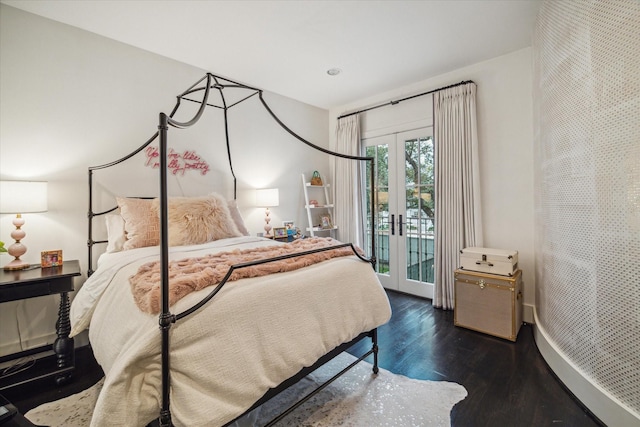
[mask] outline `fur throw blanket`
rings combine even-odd
[[[313,237],[294,241],[290,244],[269,246],[242,250],[237,250],[217,253],[195,258],[190,258],[169,262],[169,305],[173,304],[188,294],[221,282],[231,266],[251,261],[270,258],[338,245],[342,243],[331,238]],[[354,255],[350,247],[345,247],[252,266],[234,270],[228,281],[263,276],[268,274],[291,271],[336,257]],[[158,314],[161,310],[161,297],[160,288],[161,274],[159,260],[141,265],[136,274],[129,278],[134,299],[141,311],[152,314]]]

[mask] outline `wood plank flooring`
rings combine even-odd
[[[453,326],[453,312],[432,309],[431,301],[389,291],[393,313],[391,321],[379,329],[380,367],[396,373],[419,379],[453,381],[463,385],[469,395],[452,409],[452,426],[575,426],[586,427],[603,425],[581,406],[553,375],[538,352],[533,337],[531,325],[523,325],[516,343]],[[85,389],[102,377],[102,371],[93,358],[90,347],[77,349],[76,361],[77,369],[74,380],[68,385],[57,387],[50,381],[33,382],[29,385],[3,391],[3,395],[23,413],[42,403],[58,399]],[[350,350],[353,354],[364,353],[364,342]]]
[[[523,325],[515,343],[462,328],[453,325],[453,311],[434,310],[431,301],[389,291],[393,314],[389,323],[379,328],[379,367],[413,378],[431,380],[456,382],[467,388],[468,396],[452,409],[452,426],[575,426],[586,427],[603,425],[575,400],[548,368],[536,346],[531,325]],[[350,352],[363,354],[367,346],[360,342]]]

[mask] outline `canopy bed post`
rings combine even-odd
[[[170,362],[169,348],[170,344],[169,339],[169,333],[172,321],[172,317],[169,308],[169,302],[168,298],[169,288],[169,275],[168,268],[164,267],[168,265],[168,219],[166,213],[168,211],[167,180],[167,144],[168,118],[166,114],[160,113],[159,124],[158,128],[160,137],[159,145],[160,159],[160,192],[159,196],[160,210],[160,246],[161,250],[160,259],[162,308],[162,312],[159,317],[159,323],[161,331],[162,345],[161,355],[162,361],[162,404],[159,421],[160,427],[169,427],[173,424],[171,422],[170,403],[170,378],[169,374]]]
[[[377,228],[377,218],[375,214],[377,191],[375,191],[375,161],[373,157],[368,157],[367,159],[370,163],[370,171],[371,193],[370,203],[371,221],[371,225],[370,229],[371,235],[371,252],[370,257],[373,268],[376,269],[377,260],[376,251],[376,240],[375,236]],[[377,350],[376,352],[376,360],[377,358]],[[377,363],[375,365],[377,368]]]
[[[93,262],[93,246],[95,243],[93,240],[93,218],[95,215],[92,208],[93,204],[92,201],[93,197],[92,193],[93,183],[93,170],[89,167],[88,174],[88,183],[89,187],[88,208],[87,214],[88,222],[88,237],[87,241],[88,255],[88,266],[87,277],[91,276],[92,272]]]
[[[224,117],[225,135],[228,158],[230,170],[233,178],[233,199],[236,200],[237,198],[237,181],[233,167],[231,153],[229,140],[228,119],[228,109],[225,103],[224,113]],[[224,103],[224,96],[223,101]]]
[[[237,179],[234,171],[231,153],[229,136],[228,119],[228,111],[229,107],[227,104],[223,91],[224,86],[221,85],[215,77],[213,78],[217,83],[213,86],[218,90],[222,103],[224,123],[225,140],[230,171],[233,178],[233,199],[236,200],[237,198]]]
[[[373,371],[375,375],[379,372],[378,361],[378,350],[379,352],[378,344],[378,340],[377,329],[372,330],[372,340],[373,344],[372,349],[374,360],[373,367]]]
[[[159,323],[161,331],[162,389],[162,402],[159,420],[160,427],[171,427],[170,398],[170,338],[169,333],[172,323],[176,321],[169,309],[169,266],[168,216],[167,161],[168,155],[167,144],[169,123],[174,127],[183,128],[189,127],[197,122],[202,115],[207,104],[211,83],[211,74],[208,74],[193,86],[206,79],[207,81],[203,100],[198,111],[190,121],[182,123],[172,119],[164,113],[160,113],[158,129],[159,136],[160,186],[159,202],[160,224],[160,250],[161,296],[162,311],[159,317]],[[180,102],[178,98],[178,103],[171,114],[175,113]]]

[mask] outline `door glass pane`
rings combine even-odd
[[[433,139],[430,137],[405,140],[405,169],[406,217],[404,229],[406,236],[407,279],[424,282],[433,283],[434,271],[434,196]]]
[[[376,254],[377,262],[376,269],[378,273],[388,274],[389,270],[389,233],[390,227],[389,204],[389,147],[386,143],[382,145],[370,146],[366,148],[366,156],[375,158],[376,183],[372,186],[370,175],[370,163],[367,161],[366,182],[367,236],[367,254],[370,255],[371,239],[370,233],[372,217],[371,210],[371,195],[373,190],[377,192],[376,233]]]

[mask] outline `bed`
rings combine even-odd
[[[287,244],[248,235],[234,202],[214,193],[192,198],[172,197],[167,194],[166,177],[167,128],[195,125],[205,106],[210,106],[209,90],[218,90],[226,110],[229,106],[222,90],[230,88],[255,89],[209,74],[178,97],[177,111],[180,101],[199,91],[204,93],[198,113],[187,123],[171,123],[171,117],[161,114],[160,131],[134,152],[117,161],[89,169],[89,255],[90,277],[76,294],[71,309],[72,337],[88,328],[90,341],[96,358],[105,372],[105,382],[94,412],[91,426],[112,425],[146,426],[156,419],[159,425],[194,426],[228,425],[356,342],[369,337],[372,341],[371,349],[357,360],[373,354],[377,373],[377,327],[387,322],[391,314],[388,300],[372,266],[376,259],[366,258],[362,251],[350,244],[322,238],[304,239]],[[93,206],[93,173],[124,161],[158,138],[160,151],[160,189],[158,198],[117,198],[117,207],[95,213]],[[107,240],[94,240],[93,224],[96,219],[106,220],[108,235]],[[93,247],[98,244],[108,244],[93,272]],[[270,110],[258,90],[257,95],[273,118],[297,139],[314,146],[288,129]],[[179,213],[190,212],[188,222]],[[375,253],[375,240],[371,239],[371,253]],[[358,161],[372,159],[343,156]],[[342,155],[318,148],[332,155]]]

